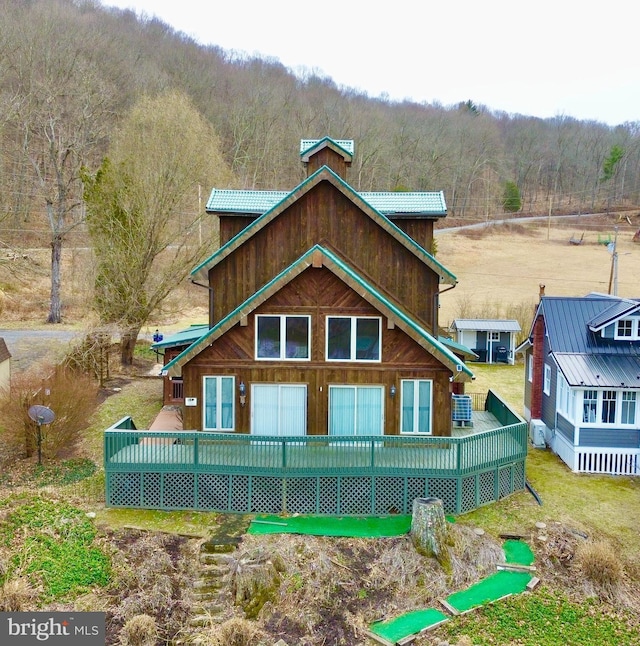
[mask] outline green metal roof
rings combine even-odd
[[[443,192],[438,190],[430,192],[359,192],[360,197],[376,210],[388,217],[404,215],[415,216],[444,217],[448,213]],[[205,208],[208,212],[247,215],[261,215],[275,206],[290,194],[286,191],[232,190],[213,188]]]
[[[452,285],[457,283],[457,278],[421,246],[366,200],[332,170],[325,165],[306,179],[291,192],[286,194],[270,209],[257,218],[202,263],[192,270],[191,275],[199,275],[206,280],[206,274],[210,268],[223,259],[255,233],[265,226],[283,210],[293,203],[314,186],[323,181],[330,182],[384,228],[407,248],[420,258],[440,276],[440,281]]]
[[[300,145],[300,155],[304,156],[311,152],[314,149],[318,149],[323,145],[328,144],[332,144],[341,149],[351,157],[354,155],[354,140],[339,139],[339,140],[328,137],[325,137],[321,139],[302,139]]]
[[[193,325],[172,335],[165,337],[162,341],[156,342],[151,345],[151,349],[157,349],[189,345],[201,337],[210,327],[206,324],[196,324],[198,325]]]
[[[179,374],[178,369],[185,363],[218,338],[245,316],[255,309],[277,291],[310,266],[314,253],[321,253],[324,265],[382,312],[425,349],[450,368],[453,373],[463,373],[473,379],[473,374],[465,364],[444,344],[407,315],[403,311],[363,278],[343,260],[325,247],[315,245],[296,261],[269,282],[166,365],[163,370],[168,373]]]

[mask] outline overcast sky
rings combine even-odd
[[[579,3],[568,0],[539,0],[535,2],[460,0],[455,2],[344,0],[102,0],[103,5],[134,9],[136,13],[158,18],[203,44],[213,44],[225,49],[276,59],[294,72],[310,69],[330,78],[338,85],[363,91],[373,97],[385,95],[394,100],[409,99],[448,106],[468,99],[494,110],[545,118],[563,115],[615,125],[630,121],[640,121],[640,57],[637,32],[640,21],[640,4],[630,0],[610,0],[605,3]]]

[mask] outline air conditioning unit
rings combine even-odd
[[[546,441],[545,439],[546,427],[545,423],[541,420],[535,419],[530,420],[530,440],[532,444],[535,448],[546,448]]]

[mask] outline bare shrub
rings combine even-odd
[[[575,557],[575,565],[579,568],[583,575],[594,587],[600,595],[608,598],[614,596],[623,579],[623,566],[612,546],[607,541],[588,541],[579,545]]]
[[[145,614],[140,614],[134,616],[125,623],[119,634],[119,641],[122,646],[155,646],[158,638],[158,627],[154,618]]]
[[[18,612],[30,610],[32,609],[31,605],[37,597],[37,592],[31,585],[26,578],[20,577],[18,578],[6,580],[0,588],[0,612]]]
[[[109,379],[111,374],[112,345],[111,332],[104,330],[96,330],[87,333],[82,339],[71,347],[64,360],[64,364],[70,369],[92,376],[101,387]]]
[[[178,633],[186,622],[189,614],[189,600],[184,597],[192,588],[190,575],[187,570],[189,564],[186,558],[186,539],[169,535],[140,533],[127,530],[112,536],[116,546],[121,546],[126,558],[114,558],[114,586],[108,591],[112,598],[118,599],[118,606],[112,610],[112,622],[117,625],[124,625],[138,615],[149,615],[162,627],[165,635],[169,638]]]
[[[204,645],[208,646],[257,646],[265,636],[256,623],[242,618],[234,617],[220,624],[212,624],[206,633]]]
[[[27,457],[33,455],[38,445],[38,428],[36,423],[28,417],[28,410],[33,405],[43,405],[52,409],[56,415],[52,423],[40,426],[42,457],[52,459],[57,457],[64,451],[71,451],[80,439],[81,433],[89,424],[89,419],[98,406],[98,387],[92,380],[67,368],[47,364],[32,367],[25,372],[14,375],[11,386],[10,397],[4,400],[1,409],[5,431],[4,437],[6,442],[15,446],[23,446]]]

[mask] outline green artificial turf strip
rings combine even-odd
[[[523,541],[517,540],[506,540],[503,546],[506,560],[507,563],[523,565],[529,566],[533,564],[535,557],[529,545]]]
[[[410,635],[418,633],[423,630],[447,620],[447,615],[435,609],[426,609],[409,612],[387,621],[375,623],[370,626],[370,631],[390,641],[395,642]]]
[[[397,536],[408,533],[411,527],[411,515],[396,515],[381,517],[376,516],[366,517],[339,517],[306,515],[294,516],[260,515],[253,520],[248,529],[249,534],[293,533],[320,536],[351,537],[370,538]]]
[[[445,599],[451,606],[460,612],[466,611],[476,607],[496,600],[510,594],[522,593],[533,576],[528,572],[511,571],[505,570],[496,573],[486,578],[466,589],[452,594]]]

